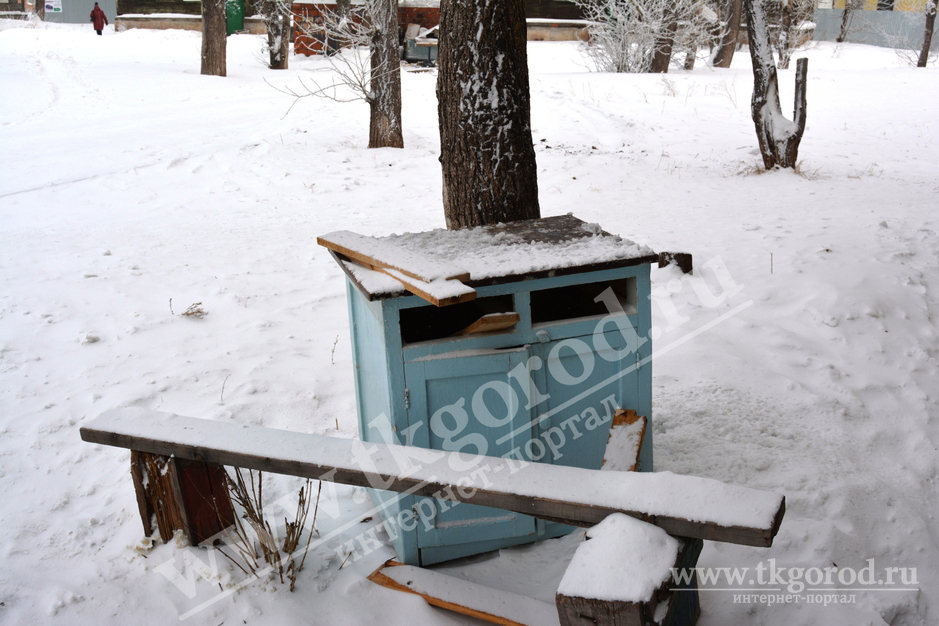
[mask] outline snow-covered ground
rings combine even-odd
[[[296,86],[324,61],[292,56],[290,71],[271,72],[261,64],[259,39],[241,34],[228,39],[228,78],[199,76],[199,33],[133,30],[96,37],[90,27],[3,22],[0,34],[0,372],[0,622],[24,624],[168,624],[202,606],[184,624],[470,624],[476,621],[431,607],[419,598],[378,587],[364,578],[394,552],[387,544],[359,559],[343,559],[343,545],[371,510],[362,490],[338,486],[340,515],[316,520],[320,533],[351,526],[312,551],[293,591],[267,580],[220,597],[242,577],[225,562],[208,563],[208,552],[176,545],[145,546],[128,469],[128,451],[81,443],[78,427],[109,408],[134,405],[187,415],[346,437],[355,437],[355,405],[343,277],[315,236],[337,229],[376,235],[443,227],[433,72],[403,73],[405,150],[367,150],[367,105],[308,99],[296,104],[267,84]],[[770,550],[706,542],[700,567],[838,568],[905,568],[908,580],[857,591],[852,605],[735,601],[733,591],[701,591],[702,624],[939,624],[939,196],[939,72],[899,67],[892,51],[857,45],[815,44],[809,51],[808,126],[801,148],[801,172],[761,172],[748,105],[752,82],[746,51],[735,56],[734,68],[637,76],[591,73],[573,43],[530,43],[533,128],[543,215],[574,214],[658,250],[690,251],[713,294],[698,293],[671,268],[653,271],[658,354],[654,362],[655,467],[785,493],[788,513]],[[568,537],[440,568],[487,585],[551,601],[577,538]],[[271,477],[264,490],[272,500],[296,492],[300,481]],[[793,71],[780,72],[784,111],[792,104]],[[200,320],[179,315],[196,302],[208,313]],[[726,269],[723,285],[705,265]]]

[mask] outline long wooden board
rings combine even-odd
[[[732,485],[710,479],[676,474],[602,471],[526,462],[508,458],[478,457],[468,468],[466,455],[407,446],[394,446],[178,416],[135,407],[111,410],[80,428],[83,441],[213,463],[451,500],[508,510],[551,521],[586,527],[595,525],[617,511],[657,525],[673,535],[765,547],[771,546],[785,512],[785,498],[779,494]]]
[[[396,270],[404,275],[425,283],[441,280],[455,280],[462,281],[470,279],[470,274],[466,270],[416,252],[399,247],[388,241],[348,231],[337,231],[317,237],[317,244],[339,253],[368,267]]]
[[[395,279],[409,292],[439,307],[446,306],[475,299],[477,295],[475,289],[467,286],[458,280],[452,279],[438,279],[428,283],[404,274],[399,271],[389,268],[371,264],[363,260],[357,260],[349,259],[348,262],[357,264],[369,270],[380,272]],[[338,255],[335,251],[331,250],[331,254]],[[337,256],[336,258],[341,261],[343,257]]]
[[[367,579],[386,588],[419,595],[432,605],[502,626],[553,626],[559,623],[555,605],[517,594],[488,587],[426,569],[406,565],[390,560],[373,572]]]

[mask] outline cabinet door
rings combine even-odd
[[[552,340],[532,346],[533,353],[544,361],[535,379],[539,388],[544,389],[549,398],[536,408],[539,415],[548,415],[547,419],[541,418],[539,431],[534,434],[546,442],[545,456],[541,461],[560,465],[597,469],[601,467],[610,429],[613,411],[617,408],[639,410],[639,382],[637,353],[629,349],[621,332],[613,331],[600,334]]]
[[[405,364],[405,380],[408,392],[408,444],[427,448],[463,452],[467,461],[465,470],[468,474],[478,467],[472,464],[473,455],[481,454],[498,457],[506,455],[530,440],[532,412],[524,408],[526,397],[510,373],[515,367],[525,367],[529,356],[528,347],[501,350],[478,350],[454,353],[442,357],[424,358]],[[536,527],[534,518],[512,512],[463,503],[456,503],[426,498],[415,498],[415,509],[422,521],[418,525],[418,547],[445,546],[471,542],[533,535]]]

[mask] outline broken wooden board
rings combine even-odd
[[[390,560],[372,573],[368,579],[384,587],[421,596],[431,605],[503,626],[553,626],[559,624],[557,611],[554,605],[525,596],[489,587],[422,568],[406,565]]]
[[[484,315],[468,326],[454,335],[465,335],[474,334],[504,330],[515,326],[521,319],[519,314],[514,312],[508,313],[493,313]]]
[[[602,465],[602,470],[613,471],[637,471],[642,442],[645,435],[647,420],[646,416],[639,416],[635,410],[616,410],[613,418]]]
[[[79,429],[84,441],[157,454],[385,490],[493,507],[575,526],[592,526],[618,511],[663,528],[671,535],[766,547],[771,546],[785,511],[785,498],[780,494],[723,483],[712,479],[661,472],[624,472],[602,471],[523,461],[515,458],[475,456],[468,468],[466,454],[406,446],[388,445],[178,416],[135,407],[110,410]]]
[[[438,307],[450,305],[475,299],[477,295],[475,289],[467,286],[458,280],[452,279],[439,279],[429,282],[420,281],[393,269],[381,268],[370,268],[383,272],[399,281],[410,292]]]
[[[359,274],[373,272],[392,278],[409,292],[439,307],[472,300],[476,298],[476,291],[457,280],[436,280],[428,283],[405,275],[398,271],[369,264],[363,261],[355,261],[330,250],[330,252],[348,273],[351,268],[346,268],[344,263],[348,264],[354,269],[353,274]],[[359,279],[353,279],[359,284]]]
[[[349,231],[336,231],[317,237],[318,244],[345,256],[368,267],[383,269],[394,270],[404,275],[425,283],[441,280],[453,280],[462,281],[471,279],[469,272],[438,259],[433,259],[417,252],[400,247],[386,240],[362,235]]]

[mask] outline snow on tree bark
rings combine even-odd
[[[531,135],[526,26],[523,0],[442,0],[437,85],[443,183],[443,205],[448,228],[468,227],[540,217],[535,156]]]
[[[266,0],[264,4],[265,22],[267,29],[267,50],[269,54],[269,69],[288,69],[289,47],[291,17],[293,8],[292,0]]]
[[[937,0],[929,0],[925,11],[926,15],[924,33],[924,39],[916,67],[924,68],[927,66],[937,12]]]
[[[226,49],[227,41],[226,4],[225,0],[202,0],[202,23],[201,74],[205,75],[226,76]]]
[[[806,95],[807,59],[801,58],[797,63],[794,114],[793,122],[786,119],[782,113],[779,100],[778,77],[773,57],[765,7],[762,0],[743,0],[747,23],[748,37],[754,77],[754,89],[751,101],[751,113],[756,129],[760,150],[766,169],[777,167],[795,167],[800,143],[806,124]]]
[[[368,98],[370,107],[369,148],[391,147],[396,148],[404,148],[401,118],[401,87],[400,60],[398,46],[398,31],[397,0],[368,0],[367,8],[372,27],[369,45],[370,49],[370,92]]]

